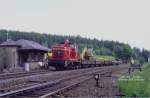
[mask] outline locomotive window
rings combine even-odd
[[[54,50],[53,53],[53,57],[62,57],[64,53],[64,51],[60,50]]]

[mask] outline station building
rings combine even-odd
[[[41,45],[40,44],[33,41],[32,41],[21,39],[17,41],[15,41],[8,39],[10,40],[6,40],[8,41],[2,43],[1,45],[0,43],[0,72],[4,72],[2,71],[7,70],[12,71],[17,69],[20,70],[25,70],[25,65],[27,62],[30,66],[30,70],[35,70],[40,68],[39,63],[39,62],[43,62],[44,58],[44,54],[47,53],[49,53],[47,52],[51,50],[50,49]]]

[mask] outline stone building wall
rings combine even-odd
[[[9,69],[14,68],[18,66],[18,56],[17,47],[0,47],[0,57],[1,55],[0,60],[0,71],[2,71],[4,69]]]

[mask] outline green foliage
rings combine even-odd
[[[133,73],[133,75],[129,76],[127,76],[120,78],[118,82],[120,90],[128,97],[135,97],[133,96],[142,97],[150,97],[150,82],[149,77],[150,79],[149,75],[150,77],[150,64],[146,65],[145,64],[141,72],[137,71],[138,72]]]
[[[69,39],[72,43],[76,43],[77,44],[79,48],[79,52],[81,53],[81,52],[84,47],[88,47],[93,48],[95,56],[96,55],[105,55],[112,56],[118,59],[121,59],[126,62],[129,61],[130,58],[133,57],[143,63],[143,62],[147,61],[148,56],[149,52],[149,51],[143,49],[143,51],[139,51],[141,50],[137,48],[132,49],[128,44],[121,43],[113,41],[102,40],[92,39],[83,38],[79,36],[61,36],[57,35],[43,34],[32,32],[26,32],[14,31],[0,30],[0,43],[6,41],[7,33],[9,34],[9,38],[13,39],[11,40],[16,40],[23,39],[35,41],[45,46],[50,48],[53,45],[62,42],[64,42],[64,40]]]
[[[144,62],[148,62],[148,58],[150,55],[149,56],[150,52],[150,51],[143,49],[141,50],[137,48],[133,48],[133,52],[134,56],[135,59],[139,60],[139,61],[142,65]]]
[[[119,82],[119,85],[122,92],[128,97],[132,97],[136,96],[140,97],[144,97],[146,95],[141,94],[143,95],[139,95],[139,94],[144,93],[142,89],[144,84],[143,82],[137,81],[136,80],[132,78],[133,80],[129,82],[130,81],[125,81]]]
[[[121,45],[116,45],[115,50],[114,48],[115,52],[114,50],[115,54],[116,57],[121,59],[125,61],[126,62],[130,60],[130,57],[134,56],[133,55],[133,51],[129,45],[125,44],[119,44]]]

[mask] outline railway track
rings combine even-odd
[[[51,71],[34,71],[32,72],[26,72],[14,73],[0,74],[0,80],[8,79],[12,78],[16,78],[28,76],[34,75],[41,74],[49,73]]]
[[[106,98],[113,97],[117,98],[124,97],[122,93],[119,90],[117,83],[117,79],[122,75],[126,74],[128,69],[128,67],[119,67],[118,69],[118,67],[113,70],[112,71],[111,75],[109,76],[105,74],[100,76],[99,87],[96,87],[95,84],[95,80],[93,78],[88,80],[88,81],[83,82],[85,83],[80,84],[76,87],[69,90],[63,92],[59,94],[54,98],[58,98],[62,97],[63,98],[68,97],[72,98],[80,96],[82,98],[82,97],[84,98],[88,97],[89,98],[95,98],[95,97],[97,98],[102,97]]]
[[[91,71],[97,70],[101,70],[107,68],[107,69],[112,67],[110,67],[110,66],[108,67],[104,67],[90,68],[75,70],[63,71],[59,71],[51,72],[43,74],[31,75],[29,75],[22,77],[23,76],[19,77],[14,77],[13,75],[13,78],[4,79],[0,81],[0,93],[2,93],[15,90],[23,88],[30,86],[35,85],[39,83],[43,83],[49,81],[53,81],[61,78],[65,76],[71,76],[77,74],[75,75],[80,74],[81,74]]]
[[[63,92],[64,92],[75,87],[77,87],[75,86],[81,83],[91,79],[92,77],[93,79],[93,76],[89,76],[87,77],[82,77],[78,79],[74,80],[74,82],[69,84],[68,82],[69,85],[65,85],[65,86],[56,90],[50,92],[42,96],[38,97],[39,98],[52,98],[50,97],[58,98],[63,96]],[[119,71],[121,71],[127,68],[128,67],[122,67],[120,68],[113,68],[110,70],[111,69],[107,70],[101,70],[103,71],[97,73],[95,74],[99,74],[100,77],[113,77],[110,75]],[[36,92],[38,93],[42,92],[40,91],[41,92]]]
[[[70,88],[74,86],[91,78],[93,76],[90,76],[96,73],[103,74],[110,72],[110,70],[104,70],[103,68],[103,70],[87,72],[83,72],[82,74],[79,74],[67,77],[62,78],[54,81],[50,81],[45,83],[39,84],[29,87],[21,89],[8,92],[1,94],[0,93],[0,98],[23,98],[21,97],[26,98],[45,98],[49,96],[55,95],[57,93]]]
[[[73,87],[91,78],[92,78],[93,74],[98,73],[101,75],[106,75],[106,73],[108,73],[118,71],[125,68],[123,68],[116,66],[108,66],[110,67],[94,68],[82,69],[78,70],[66,71],[53,72],[48,75],[44,74],[37,78],[41,81],[45,81],[43,82],[38,82],[33,85],[31,85],[24,87],[8,91],[9,92],[1,92],[0,94],[0,98],[45,98],[50,96],[57,95],[57,93],[58,93]],[[48,78],[49,79],[45,80],[44,79],[44,78]],[[36,80],[36,78],[35,78],[31,80]],[[30,81],[30,79],[28,80]],[[30,84],[30,82],[28,83]],[[51,78],[52,77],[54,78]]]

